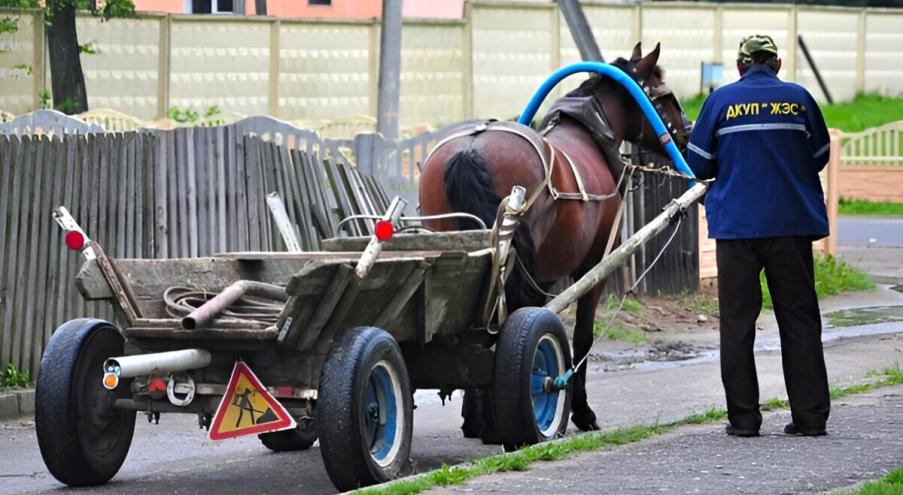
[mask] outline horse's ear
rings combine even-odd
[[[642,57],[642,51],[641,42],[638,42],[634,47],[631,56],[630,61],[634,63],[637,63]]]
[[[658,61],[660,53],[660,43],[657,43],[655,48],[638,62],[636,62],[636,68],[640,77],[644,80],[650,76]]]

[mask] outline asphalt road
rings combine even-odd
[[[838,218],[838,245],[848,247],[898,247],[903,248],[903,218],[867,217],[847,216]]]
[[[220,495],[300,492],[311,494],[335,492],[323,467],[318,447],[299,453],[270,453],[254,437],[210,443],[191,416],[163,415],[160,425],[139,424],[129,456],[119,474],[108,485],[87,490],[91,493],[216,493]],[[691,365],[605,373],[597,365],[590,368],[590,398],[604,428],[676,419],[723,402],[717,360],[704,360]],[[430,392],[419,392],[415,414],[414,447],[412,455],[417,470],[426,470],[446,463],[451,464],[501,451],[498,447],[482,445],[479,441],[465,439],[460,435],[459,398],[444,408]],[[45,470],[39,454],[33,426],[28,422],[5,422],[0,427],[0,494],[57,493],[61,487]],[[903,361],[903,334],[884,334],[850,339],[833,340],[825,350],[832,383],[848,383],[864,376],[868,370]],[[780,366],[780,354],[764,350],[758,361],[762,399],[784,395]]]

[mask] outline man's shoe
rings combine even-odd
[[[740,437],[756,437],[760,435],[758,429],[747,429],[737,428],[730,424],[728,424],[725,429],[725,430],[728,435]]]
[[[784,433],[790,435],[815,436],[823,436],[827,434],[825,428],[815,429],[801,429],[796,426],[795,423],[791,422],[786,425],[784,429]]]

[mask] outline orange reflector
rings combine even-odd
[[[115,389],[118,385],[119,381],[119,377],[112,373],[105,373],[103,377],[103,385],[106,389],[111,390]]]
[[[85,239],[84,235],[80,232],[75,230],[71,230],[66,232],[65,237],[65,242],[67,246],[70,250],[74,250],[78,251],[83,249],[85,244]]]
[[[374,233],[378,240],[383,242],[391,239],[394,233],[394,228],[391,222],[384,220],[380,220],[375,224],[374,229]]]

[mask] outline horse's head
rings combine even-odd
[[[674,94],[664,82],[662,69],[656,65],[660,54],[660,44],[646,56],[642,56],[641,44],[637,42],[630,59],[619,58],[611,64],[620,69],[631,77],[643,90],[649,98],[678,148],[683,150],[689,141],[689,122]],[[604,78],[594,77],[580,88],[585,92],[593,94],[601,100],[613,97],[612,92],[616,95],[622,115],[609,115],[612,121],[623,126],[621,136],[627,140],[664,155],[664,148],[648,120],[630,95],[618,86],[612,91],[612,83]],[[606,107],[607,112],[617,111]]]
[[[614,64],[633,78],[640,86],[649,98],[678,148],[684,150],[689,141],[690,122],[684,113],[677,98],[664,81],[663,71],[657,64],[660,53],[660,44],[656,44],[655,48],[645,56],[642,55],[641,43],[637,43],[634,48],[630,60],[618,59]],[[635,114],[639,115],[642,121],[639,125],[639,133],[629,137],[631,140],[647,148],[662,153],[665,149],[648,121],[637,108]]]

